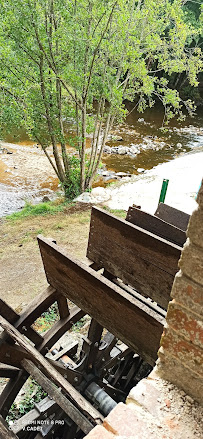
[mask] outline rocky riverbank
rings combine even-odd
[[[93,189],[91,193],[85,193],[79,196],[77,200],[82,202],[95,204],[102,203],[112,209],[123,209],[127,210],[131,204],[140,205],[142,209],[150,213],[154,213],[158,204],[162,183],[164,178],[169,179],[169,182],[165,202],[174,207],[190,214],[196,207],[196,203],[195,198],[200,184],[203,177],[203,145],[198,152],[193,152],[177,158],[167,163],[160,164],[151,170],[145,172],[138,176],[124,177],[122,181],[106,188],[99,187]]]

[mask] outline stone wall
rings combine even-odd
[[[158,363],[157,365],[160,376],[175,384],[203,405],[203,300],[203,181],[197,198],[198,208],[191,216],[187,233],[187,240],[182,253],[179,265],[180,270],[176,276],[174,282],[171,295],[173,300],[169,304],[167,315],[167,324],[162,337]]]

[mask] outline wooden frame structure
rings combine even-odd
[[[132,210],[127,216],[127,221],[119,219],[100,209],[92,208],[90,230],[87,254],[92,266],[85,265],[62,250],[51,240],[39,236],[38,241],[43,263],[49,286],[19,315],[0,299],[0,324],[3,329],[0,340],[0,376],[10,379],[0,397],[0,413],[5,419],[11,405],[22,386],[30,375],[44,388],[53,399],[54,403],[46,402],[50,409],[57,406],[58,416],[64,413],[86,434],[97,424],[102,423],[102,416],[77,390],[83,379],[81,371],[85,364],[86,370],[91,371],[93,359],[103,377],[108,366],[112,368],[121,354],[117,354],[109,360],[108,356],[115,343],[115,336],[125,343],[122,353],[123,359],[133,351],[140,355],[147,363],[154,366],[165,319],[165,312],[169,299],[174,276],[176,272],[185,233],[166,224],[165,232],[162,224],[161,237],[157,235],[157,223],[153,223],[150,231],[147,225],[146,215],[135,213],[137,225],[128,222],[132,219]],[[83,344],[81,365],[68,368],[56,361],[61,356],[57,353],[52,360],[44,357],[66,331],[67,331],[87,313],[93,318],[87,338]],[[58,305],[60,318],[45,335],[40,334],[33,328],[33,324],[40,315],[51,306],[56,301]],[[24,438],[20,421],[13,427],[13,432],[9,432],[4,421],[0,418],[0,433],[4,430],[7,438],[20,437]],[[106,355],[100,346],[103,327],[109,331]],[[71,300],[76,305],[69,310],[67,299]],[[41,439],[40,433],[32,434],[32,438]],[[39,419],[43,418],[45,412],[39,410]],[[140,227],[142,219],[145,229]],[[64,353],[69,354],[68,348]],[[99,270],[103,269],[103,275]],[[45,437],[49,437],[49,433]]]

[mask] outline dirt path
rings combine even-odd
[[[47,237],[51,237],[55,239],[58,244],[81,260],[85,261],[89,229],[90,207],[84,205],[81,207],[83,211],[71,213],[74,208],[68,210],[64,213],[60,213],[52,215],[32,217],[14,221],[0,219],[0,297],[19,312],[37,295],[40,293],[47,284],[43,269],[42,263],[36,238],[38,234],[42,234]]]

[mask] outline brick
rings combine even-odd
[[[187,368],[191,369],[195,373],[200,376],[198,377],[203,380],[203,349],[198,346],[194,345],[190,342],[181,337],[170,328],[166,328],[164,335],[161,340],[161,345],[167,354],[177,358],[182,363],[187,365]]]
[[[191,342],[196,345],[202,347],[203,345],[203,323],[202,319],[200,320],[199,316],[192,312],[189,312],[188,309],[184,308],[175,302],[174,298],[173,301],[169,303],[166,320],[168,325],[177,331],[178,335],[183,337]]]
[[[144,412],[142,414],[138,409],[134,409],[130,406],[126,406],[124,403],[119,403],[110,413],[104,420],[103,424],[106,429],[123,439],[157,439],[160,437],[158,428],[155,421],[152,417]]]
[[[201,285],[203,285],[203,249],[200,248],[190,242],[189,238],[188,238],[184,246],[179,262],[179,266],[184,274],[185,274],[194,281],[200,284]]]
[[[195,211],[194,211],[192,215],[190,220],[189,225],[187,232],[187,235],[192,243],[203,248],[203,205],[201,209],[200,207]]]
[[[199,375],[195,374],[194,372],[187,368],[188,367],[177,359],[170,355],[167,355],[167,352],[161,347],[158,354],[160,359],[157,362],[157,371],[160,377],[171,382],[181,389],[185,391],[185,393],[191,396],[191,397],[202,405],[203,405],[203,380],[201,380]]]
[[[153,416],[157,417],[160,413],[160,409],[159,404],[156,402],[158,401],[160,392],[156,385],[152,379],[143,379],[135,386],[137,387],[132,388],[127,398],[126,402],[127,406],[129,404],[133,404],[138,405],[142,407],[146,410]]]
[[[175,298],[177,302],[183,305],[192,311],[193,311],[203,317],[203,286],[200,285],[191,280],[182,273],[180,270],[176,275],[171,294],[172,298]]]
[[[93,428],[87,436],[85,436],[85,439],[115,439],[115,435],[108,431],[102,426],[95,426],[97,427]]]

